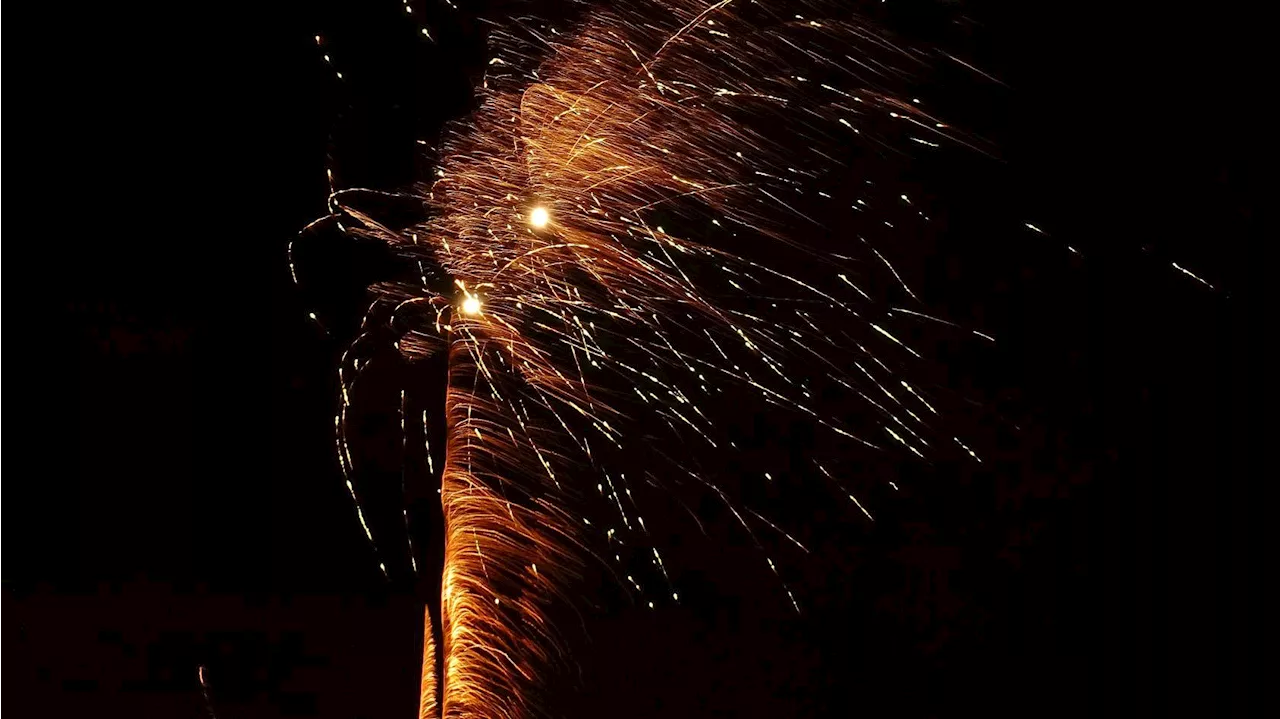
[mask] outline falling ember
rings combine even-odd
[[[722,453],[736,446],[723,426],[739,397],[814,425],[824,446],[921,456],[963,443],[940,428],[947,404],[921,384],[900,379],[926,359],[909,346],[912,323],[928,309],[872,240],[851,236],[844,253],[823,255],[802,242],[819,228],[813,208],[832,198],[838,172],[850,173],[850,148],[911,150],[974,143],[919,108],[904,86],[919,57],[901,50],[838,4],[794,3],[806,19],[746,3],[665,0],[602,5],[569,33],[523,21],[493,34],[493,54],[474,115],[445,132],[431,182],[413,193],[433,219],[395,230],[333,195],[331,221],[350,233],[384,240],[414,271],[376,287],[362,330],[342,361],[336,447],[344,474],[355,471],[347,435],[356,376],[381,366],[368,358],[380,340],[391,341],[412,369],[426,356],[448,361],[439,492],[445,529],[438,636],[426,618],[420,717],[533,716],[544,676],[562,660],[550,608],[570,601],[585,566],[620,547],[651,547],[648,574],[619,572],[650,606],[679,596],[646,524],[645,488],[687,487],[722,505],[761,554],[760,565],[798,612],[801,606],[759,532],[795,539],[716,477],[693,470],[668,454],[679,442]],[[835,465],[814,463],[809,475],[853,501],[850,521],[872,523],[876,497]],[[835,414],[818,400],[839,393],[864,411]],[[891,293],[923,310],[892,313],[877,294]],[[851,217],[875,211],[856,195],[841,202]],[[914,211],[920,201],[895,192],[885,197]],[[799,467],[753,476],[799,477]],[[414,390],[401,391],[401,417],[402,421]],[[771,248],[753,259],[747,246]]]

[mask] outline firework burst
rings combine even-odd
[[[438,642],[428,616],[424,645],[421,715],[521,717],[537,713],[540,678],[563,660],[550,617],[554,606],[571,601],[577,579],[597,557],[644,554],[654,581],[618,570],[624,584],[678,601],[659,546],[648,537],[642,491],[678,489],[701,491],[723,505],[752,539],[768,530],[804,547],[716,472],[700,469],[690,448],[733,453],[737,445],[724,420],[741,396],[813,425],[821,436],[807,467],[789,469],[835,485],[855,516],[873,523],[876,508],[832,462],[850,451],[979,455],[943,429],[946,401],[909,382],[920,355],[895,324],[934,320],[870,233],[836,238],[841,251],[829,251],[823,215],[869,213],[867,183],[849,181],[886,160],[947,146],[977,147],[903,94],[926,56],[894,44],[840,6],[791,3],[780,9],[747,2],[670,0],[595,8],[568,30],[525,19],[496,31],[478,110],[445,134],[433,180],[402,196],[421,200],[431,220],[396,228],[357,208],[356,193],[335,192],[328,222],[387,243],[416,270],[413,277],[377,285],[361,334],[343,359],[336,449],[367,535],[375,539],[361,509],[347,435],[356,378],[370,370],[371,345],[393,344],[412,369],[433,357],[448,360],[440,491],[445,536]],[[771,571],[798,612],[800,605],[760,541],[762,571]],[[926,218],[906,194],[891,198],[903,216]],[[412,414],[401,390],[401,429]],[[848,412],[849,397],[866,411]]]

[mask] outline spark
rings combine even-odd
[[[1171,264],[1174,269],[1204,285],[1210,289],[1215,289],[1214,285],[1185,268],[1174,262]]]
[[[199,665],[197,669],[197,674],[203,700],[210,719],[217,719],[216,715],[214,711],[209,689],[209,685],[206,678],[204,665]]]

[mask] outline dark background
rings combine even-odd
[[[1131,714],[1251,715],[1261,675],[1264,486],[1275,469],[1260,463],[1263,318],[1253,299],[1261,284],[1259,148],[1266,142],[1260,18],[1221,4],[1187,13],[1103,3],[910,3],[875,11],[902,36],[959,47],[1010,87],[974,97],[973,122],[1000,147],[1005,168],[970,181],[975,218],[954,221],[959,236],[990,212],[1035,219],[1054,234],[1040,249],[975,236],[967,258],[988,256],[1003,312],[990,320],[1012,339],[985,391],[1016,409],[1023,434],[982,469],[931,468],[937,490],[810,558],[793,558],[807,614],[797,619],[734,539],[688,539],[676,582],[686,602],[654,613],[619,602],[586,617],[590,642],[575,634],[583,674],[549,708],[553,715],[686,716],[881,716]],[[28,49],[10,59],[9,279],[4,582],[5,709],[20,715],[199,715],[207,711],[196,676],[204,665],[218,716],[408,716],[415,708],[422,614],[412,591],[383,581],[343,489],[330,449],[341,317],[327,336],[289,280],[284,243],[324,210],[326,154],[350,183],[393,187],[414,177],[410,143],[463,113],[484,61],[481,25],[426,2],[408,22],[397,3],[304,3],[294,6],[71,4],[20,22]],[[358,264],[321,299],[355,314],[368,263]],[[1189,266],[1220,289],[1211,292],[1168,266]],[[416,37],[421,16],[431,16],[438,46]],[[323,51],[349,79],[339,85]]]

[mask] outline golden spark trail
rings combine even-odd
[[[440,719],[440,699],[439,694],[440,678],[437,673],[437,658],[439,650],[431,613],[428,608],[424,613],[423,645],[420,684],[419,706],[418,719]]]

